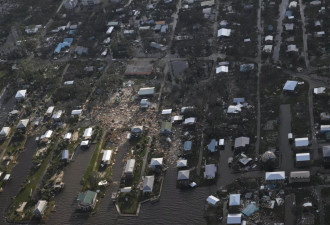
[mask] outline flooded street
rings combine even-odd
[[[4,184],[3,192],[0,193],[0,215],[3,220],[2,220],[1,224],[5,224],[4,218],[6,214],[7,208],[10,206],[11,202],[11,198],[17,195],[20,189],[21,185],[27,177],[29,171],[32,166],[32,159],[37,146],[36,147],[35,137],[29,137],[25,145],[26,150],[21,153],[18,159],[18,161],[11,174],[12,179],[5,186]]]

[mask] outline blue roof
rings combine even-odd
[[[297,81],[290,81],[290,80],[286,82],[284,87],[283,90],[288,91],[294,91],[298,83]]]
[[[252,203],[250,204],[245,208],[243,209],[242,213],[246,215],[247,216],[251,216],[254,212],[260,210],[255,206],[256,205]]]
[[[253,63],[251,64],[244,64],[240,65],[240,72],[245,72],[250,71],[254,69],[254,64]]]
[[[273,26],[272,25],[268,25],[268,29],[269,31],[273,31]]]
[[[210,143],[208,145],[208,150],[210,150],[212,152],[216,151],[215,150],[215,149],[217,142],[215,139],[212,139]]]
[[[61,49],[65,47],[70,47],[73,41],[73,38],[65,38],[63,42],[58,44],[54,51],[54,53],[60,53]]]
[[[69,157],[69,151],[67,150],[63,150],[62,155],[62,159],[68,159]]]
[[[187,150],[191,150],[192,145],[192,141],[185,141],[184,144],[184,150],[189,151]]]
[[[245,102],[245,98],[234,98],[233,101],[233,103],[244,103]]]
[[[63,44],[64,43],[69,43],[71,45],[73,41],[73,38],[64,38]]]
[[[288,17],[292,16],[293,14],[294,13],[290,10],[286,11],[285,15]]]

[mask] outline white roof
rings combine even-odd
[[[231,33],[231,29],[222,28],[218,30],[218,37],[224,36],[229,37]]]
[[[107,29],[106,34],[111,34],[114,28],[115,27],[111,26]]]
[[[240,204],[240,194],[231,194],[229,200],[229,206],[239,206]]]
[[[196,122],[196,118],[195,117],[191,117],[186,119],[185,118],[184,124],[194,124]]]
[[[29,119],[23,119],[21,120],[20,120],[17,126],[17,128],[26,128],[29,122]]]
[[[293,81],[290,80],[286,81],[286,82],[283,89],[285,91],[294,91],[298,83],[297,81]]]
[[[49,106],[46,112],[46,114],[52,114],[54,109],[54,106],[50,106],[50,108]]]
[[[228,108],[227,113],[235,114],[241,112],[241,107],[238,105],[230,105]]]
[[[227,220],[227,224],[241,224],[241,218],[242,214],[240,213],[236,214],[228,214]]]
[[[135,159],[131,159],[127,160],[127,161],[125,169],[125,173],[133,173],[134,168],[135,164]]]
[[[180,121],[183,120],[183,116],[179,115],[180,116],[173,116],[171,119],[171,121],[172,123],[176,121]]]
[[[17,99],[25,98],[27,90],[21,90],[17,91],[17,92],[15,96],[16,100]]]
[[[39,213],[43,214],[43,213],[45,210],[47,205],[47,201],[45,200],[39,200],[36,205],[35,210],[36,212],[36,209]]]
[[[48,138],[50,138],[53,132],[52,130],[47,130],[49,131],[46,131],[44,135],[41,136],[41,139]]]
[[[151,161],[150,165],[151,163],[151,166],[161,166],[163,163],[163,158],[152,158]]]
[[[221,66],[216,68],[216,72],[217,74],[222,72],[227,73],[228,73],[228,66]]]
[[[295,146],[297,147],[301,147],[308,146],[309,143],[308,138],[309,137],[304,137],[306,138],[295,138]]]
[[[206,200],[209,204],[214,205],[216,205],[220,200],[214,196],[212,195],[210,195]]]
[[[72,110],[71,116],[72,115],[81,115],[82,114],[82,110]]]
[[[270,53],[272,50],[273,46],[271,45],[265,45],[263,49],[264,52]]]
[[[86,141],[82,141],[81,144],[81,146],[86,146],[90,143],[89,142],[87,139]]]
[[[273,36],[271,35],[269,35],[265,37],[265,41],[273,41]]]
[[[61,110],[59,110],[55,112],[52,117],[54,119],[59,119],[62,115],[63,111]]]
[[[74,83],[74,81],[66,81],[65,80],[64,85],[73,85]]]
[[[5,181],[9,180],[11,175],[10,174],[6,174],[4,178]]]
[[[224,139],[219,139],[219,146],[223,146],[225,141]]]
[[[132,187],[123,187],[125,188],[121,188],[120,191],[122,193],[126,193],[131,191],[132,189]]]
[[[290,1],[289,8],[296,8],[298,3],[296,1],[292,1],[291,3]]]
[[[167,115],[172,113],[172,109],[166,109],[162,110],[162,115]]]
[[[70,140],[72,136],[72,133],[68,132],[70,133],[66,133],[64,137],[64,139],[66,139]]]
[[[298,162],[305,161],[309,161],[310,159],[310,153],[297,153],[296,156],[296,161]]]
[[[312,207],[312,203],[311,202],[307,202],[303,204],[303,207]]]
[[[265,179],[266,181],[279,180],[284,180],[285,178],[285,171],[279,171],[277,172],[266,172],[265,175]]]
[[[326,88],[324,87],[317,87],[319,88],[314,88],[314,94],[321,94],[325,92]]]
[[[182,160],[178,160],[177,163],[177,167],[186,167],[187,165],[187,160],[183,159]]]
[[[92,135],[93,129],[91,128],[86,128],[84,132],[84,133],[83,137],[87,138],[85,137],[91,137]]]
[[[152,176],[145,176],[144,179],[143,188],[143,192],[152,192],[154,183],[154,178],[156,177]]]
[[[290,52],[297,52],[298,51],[298,47],[297,49],[296,45],[288,45],[287,47],[287,51]]]
[[[184,110],[190,109],[194,109],[194,107],[192,106],[188,106],[186,107],[182,107],[181,109],[181,113],[184,113],[186,111]]]
[[[138,95],[153,95],[155,92],[155,87],[149,87],[145,88],[140,88],[139,92],[138,90]]]
[[[0,135],[3,136],[7,136],[8,135],[10,131],[10,127],[3,127],[0,132]]]
[[[189,179],[190,170],[182,170],[178,171],[178,173],[177,180],[185,180]]]
[[[110,161],[111,160],[112,150],[105,150],[103,154],[102,160],[103,162],[108,161]]]
[[[293,138],[293,134],[292,133],[288,133],[288,139],[292,139]]]

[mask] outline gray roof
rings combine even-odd
[[[185,141],[184,144],[184,150],[187,151],[191,150],[192,146],[192,141]]]
[[[69,157],[69,151],[67,150],[63,150],[62,155],[62,161],[64,159],[68,159]]]
[[[330,157],[330,146],[323,146],[322,150],[323,152],[323,157]]]
[[[178,172],[177,180],[188,180],[189,178],[190,170],[182,170]]]
[[[125,173],[133,173],[135,164],[135,159],[129,159],[126,164],[125,171]]]
[[[141,88],[138,93],[138,95],[142,96],[145,95],[153,95],[155,92],[155,88],[153,87],[149,87],[145,88]]]
[[[240,138],[236,138],[235,141],[235,148],[242,147],[246,147],[246,145],[249,145],[250,139],[249,137],[238,137]]]
[[[29,119],[23,119],[21,120],[20,120],[17,126],[18,129],[26,128],[29,122]]]
[[[214,152],[217,145],[217,141],[214,139],[212,139],[208,145],[208,149],[209,151]]]
[[[204,178],[211,179],[215,178],[215,174],[217,170],[216,166],[214,165],[216,164],[210,164],[205,166]]]
[[[153,188],[154,182],[155,177],[153,176],[145,176],[143,186],[143,192],[152,192]]]

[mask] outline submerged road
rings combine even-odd
[[[280,49],[282,42],[283,23],[283,19],[284,19],[289,0],[282,0],[282,1],[279,7],[279,17],[277,21],[277,31],[275,39],[275,45],[273,53],[273,58],[274,62],[278,62],[279,60]]]

